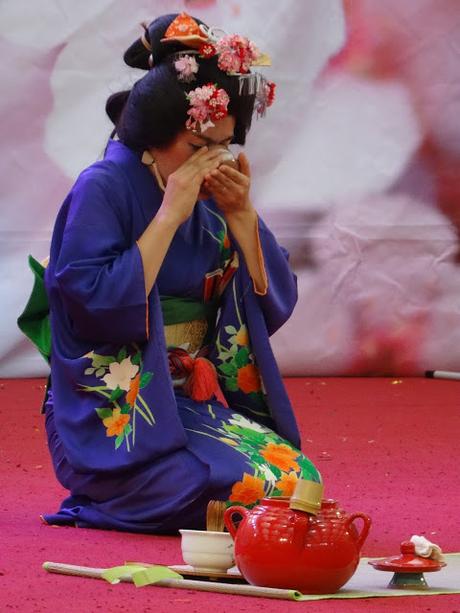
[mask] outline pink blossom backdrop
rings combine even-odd
[[[247,35],[272,56],[273,65],[268,74],[278,84],[277,99],[264,120],[255,122],[246,149],[253,166],[253,200],[280,240],[289,248],[299,280],[299,303],[292,319],[272,340],[283,373],[298,375],[378,374],[421,374],[427,369],[460,369],[460,73],[460,3],[456,0],[306,0],[228,0],[139,0],[134,4],[119,0],[42,0],[35,4],[24,0],[4,0],[0,5],[2,155],[0,159],[2,220],[0,289],[4,314],[0,324],[0,376],[33,376],[47,373],[44,362],[17,330],[15,322],[27,299],[32,279],[26,264],[29,252],[39,259],[47,256],[54,217],[78,171],[100,157],[111,128],[104,114],[104,101],[111,92],[127,87],[143,74],[124,66],[121,53],[140,31],[139,23],[162,13],[186,10],[212,25]]]

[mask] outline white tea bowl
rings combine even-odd
[[[210,572],[225,572],[234,565],[234,545],[233,540],[230,534],[226,532],[211,531],[189,530],[179,530],[181,537],[181,543],[182,555],[185,563],[191,566],[196,570]]]

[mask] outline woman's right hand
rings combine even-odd
[[[171,223],[178,226],[187,220],[192,213],[198,198],[199,192],[205,177],[207,175],[219,166],[226,158],[226,152],[221,148],[214,148],[210,149],[205,146],[201,148],[189,158],[175,171],[169,175],[163,200],[159,213]]]

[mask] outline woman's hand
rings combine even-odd
[[[218,170],[214,170],[205,179],[205,188],[210,192],[219,208],[224,214],[230,231],[242,250],[249,273],[253,280],[255,292],[261,295],[267,294],[268,282],[258,236],[258,216],[249,198],[250,180],[250,166],[245,154],[241,153],[238,157],[240,172],[226,165],[220,166]]]
[[[204,177],[221,164],[223,155],[222,150],[209,150],[205,146],[189,158],[175,171],[169,175],[163,201],[158,212],[141,235],[137,242],[143,264],[146,294],[149,295],[165,257],[179,225],[185,221],[191,214],[194,208]]]
[[[238,159],[240,171],[224,164],[217,169],[213,170],[206,176],[204,185],[208,192],[211,194],[217,205],[225,215],[227,219],[254,211],[249,198],[250,182],[250,168],[248,160],[244,153],[240,153]]]
[[[215,170],[222,162],[225,158],[225,154],[222,150],[216,149],[209,149],[205,146],[195,153],[175,171],[169,175],[162,204],[158,213],[162,218],[166,219],[173,225],[177,227],[185,221],[192,213],[197,200],[200,189],[205,177]]]

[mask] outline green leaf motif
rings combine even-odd
[[[257,453],[252,453],[251,455],[250,453],[250,458],[251,462],[253,462],[255,467],[259,467],[266,462],[265,458],[264,458]]]
[[[132,428],[131,424],[127,423],[125,427],[123,432],[125,436],[126,437],[127,437],[131,434],[132,430]]]
[[[231,325],[227,325],[229,326],[225,326],[225,331],[230,335],[236,335],[237,333],[237,331],[235,327]]]
[[[140,381],[140,385],[139,385],[141,389],[146,387],[150,382],[153,377],[153,373],[149,372],[144,372],[141,376]]]
[[[98,415],[101,419],[106,419],[104,418],[112,417],[112,409],[108,408],[97,408],[95,409]]]
[[[313,478],[317,476],[317,472],[315,468],[311,462],[301,453],[296,460],[299,465],[301,470],[301,474],[303,478]]]
[[[246,444],[244,440],[240,439],[239,443],[238,448],[241,452],[249,456],[252,454],[256,454],[257,456],[257,450],[254,449],[250,444]]]
[[[125,437],[123,431],[123,433],[117,436],[115,440],[115,449],[118,449],[121,445],[123,442]]]
[[[125,403],[121,408],[121,414],[129,414],[131,411],[131,406],[129,403]]]
[[[239,369],[240,368],[249,364],[249,350],[245,347],[241,347],[243,348],[239,349],[235,357],[235,362]]]
[[[235,434],[240,435],[242,428],[239,426],[234,425],[230,425],[227,423],[223,423],[223,429],[225,432]]]
[[[127,352],[126,347],[123,347],[119,352],[117,356],[117,361],[120,362],[124,360],[127,356]]]
[[[274,476],[279,480],[283,474],[281,470],[277,467],[272,464],[270,464],[269,467]],[[264,461],[265,462],[266,462],[265,458]]]
[[[263,445],[266,443],[266,437],[264,433],[261,433],[252,429],[246,428],[242,428],[241,435],[246,439],[256,444]]]
[[[102,377],[105,373],[105,368],[99,368],[96,372],[96,377]]]
[[[142,356],[141,352],[137,352],[131,359],[131,362],[135,365],[140,365]]]
[[[229,379],[225,379],[225,386],[228,391],[237,392],[239,388],[238,387],[237,379],[235,378],[231,378]]]
[[[218,366],[218,370],[222,372],[223,374],[234,377],[237,373],[237,369],[236,365],[232,362],[230,363],[224,363]]]
[[[93,368],[87,368],[86,370],[85,368],[84,374],[87,375],[92,375],[95,371],[95,369]]]
[[[117,387],[115,390],[113,390],[110,396],[110,401],[113,402],[115,401],[123,395],[124,391],[118,386]]]
[[[103,366],[107,366],[111,363],[115,362],[115,357],[113,356],[105,356],[97,354],[92,355],[92,366],[96,369],[97,369]]]

